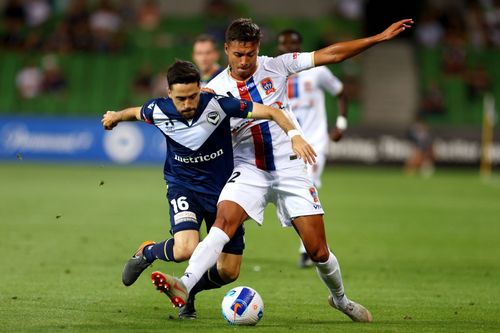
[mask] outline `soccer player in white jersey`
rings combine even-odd
[[[319,276],[329,290],[328,303],[355,321],[370,322],[373,318],[367,309],[346,297],[337,259],[331,251],[326,240],[323,218],[324,213],[315,188],[307,174],[304,163],[296,158],[290,147],[290,141],[299,131],[288,131],[288,137],[271,122],[242,120],[233,123],[233,141],[235,168],[219,197],[216,219],[209,233],[193,252],[184,274],[180,279],[160,272],[153,272],[152,277],[154,285],[168,296],[175,306],[182,306],[188,298],[188,294],[207,269],[215,263],[223,247],[245,220],[251,218],[262,224],[264,208],[270,201],[276,205],[280,222],[285,226],[293,226],[302,240],[310,257],[316,265]],[[226,29],[225,52],[228,57],[229,67],[210,82],[207,86],[220,93],[258,102],[289,111],[286,86],[288,75],[317,66],[340,62],[384,41],[390,40],[412,25],[413,20],[407,19],[394,23],[381,33],[370,37],[334,44],[315,52],[285,54],[275,58],[258,55],[261,37],[260,28],[249,19],[237,19]]]
[[[331,134],[333,140],[337,141],[341,139],[343,131],[347,128],[347,103],[342,82],[325,66],[318,66],[289,76],[287,87],[289,102],[291,109],[295,115],[305,137],[314,148],[317,154],[316,164],[307,166],[308,173],[317,189],[321,188],[321,177],[326,161],[326,156],[330,140],[328,129],[324,90],[338,99],[338,114],[336,125]],[[297,52],[301,52],[303,38],[299,32],[293,29],[286,29],[279,33],[277,40],[279,53],[283,54]],[[299,248],[299,267],[308,267],[313,266],[313,262],[308,256],[302,241]]]
[[[196,38],[193,44],[192,57],[194,62],[200,71],[201,77],[200,83],[202,88],[212,79],[220,73],[224,69],[218,63],[220,56],[217,46],[216,40],[210,35],[206,34],[202,34]]]
[[[127,286],[132,285],[146,268],[156,259],[177,262],[188,259],[199,241],[199,229],[204,219],[208,230],[214,221],[218,196],[233,170],[233,155],[230,117],[265,119],[274,119],[285,132],[296,128],[284,112],[259,104],[204,92],[200,94],[200,75],[194,64],[184,61],[177,61],[168,69],[169,98],[157,98],[147,102],[141,107],[130,108],[117,112],[109,111],[103,116],[102,123],[105,129],[112,130],[120,121],[129,121],[142,120],[156,126],[165,136],[167,147],[164,169],[164,177],[168,184],[167,198],[170,205],[170,224],[173,237],[158,243],[147,241],[142,244],[125,266],[122,276],[123,283]],[[235,280],[238,276],[244,244],[244,229],[239,227],[232,240],[225,245],[217,264],[208,269],[191,293],[191,303],[179,312],[179,318],[195,318],[194,297],[196,292],[220,287]],[[309,162],[314,161],[314,150],[301,136],[296,138],[293,143],[295,152]]]

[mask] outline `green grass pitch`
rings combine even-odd
[[[313,269],[297,269],[298,239],[292,229],[282,229],[277,223],[273,207],[267,208],[265,226],[257,227],[254,222],[247,223],[246,248],[240,280],[229,286],[248,285],[259,291],[265,303],[264,318],[255,328],[231,327],[221,317],[220,302],[228,287],[199,294],[197,304],[199,320],[186,322],[177,320],[176,313],[165,297],[153,289],[149,280],[150,269],[130,288],[121,285],[121,271],[125,261],[145,239],[161,240],[168,236],[167,205],[161,167],[137,167],[35,165],[20,161],[11,164],[0,164],[0,255],[0,332],[234,332],[238,330],[257,332],[499,332],[500,326],[500,182],[482,182],[475,171],[440,170],[430,179],[404,177],[399,169],[329,168],[325,172],[320,196],[325,209],[329,242],[340,261],[348,296],[366,305],[373,312],[374,324],[356,324],[327,305],[327,292]],[[185,264],[155,263],[153,268],[176,274],[183,272]]]

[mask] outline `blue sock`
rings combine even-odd
[[[174,240],[175,239],[171,238],[170,239],[145,247],[143,251],[143,254],[146,259],[150,263],[157,259],[165,261],[172,261],[176,262],[173,252]]]
[[[217,269],[216,264],[209,269],[209,270],[204,273],[202,277],[192,289],[190,292],[190,297],[194,297],[197,293],[203,290],[208,290],[212,289],[219,288],[224,285],[229,284],[223,280],[220,276]]]

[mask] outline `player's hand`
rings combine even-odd
[[[317,155],[312,146],[300,135],[295,135],[297,136],[292,137],[291,141],[292,143],[292,148],[297,157],[304,160],[304,162],[308,164],[313,165],[317,162],[315,158]]]
[[[121,120],[121,118],[118,112],[112,111],[107,111],[103,116],[101,122],[105,130],[112,130]]]
[[[213,94],[217,94],[216,93],[213,89],[206,87],[200,89],[202,90],[200,91],[209,93]]]
[[[343,131],[336,127],[331,131],[331,133],[330,135],[332,140],[336,142],[340,141],[341,137],[342,139]]]
[[[404,19],[394,23],[385,30],[380,35],[382,41],[386,41],[392,39],[407,29],[411,28],[414,22],[413,19]]]

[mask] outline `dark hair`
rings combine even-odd
[[[217,44],[216,40],[213,35],[207,34],[202,34],[197,37],[196,38],[193,44],[200,42],[211,42],[214,46],[214,48]]]
[[[225,42],[229,43],[233,41],[244,42],[252,42],[259,43],[261,39],[262,35],[259,27],[257,24],[253,23],[251,19],[245,18],[240,18],[233,21],[229,26],[226,31],[225,36]]]
[[[278,34],[278,38],[282,36],[289,35],[296,35],[298,37],[299,43],[302,43],[303,39],[302,35],[296,30],[292,29],[285,29]]]
[[[167,71],[167,82],[170,87],[175,84],[179,84],[200,83],[200,75],[199,71],[196,66],[192,63],[188,61],[176,60],[175,63],[170,66]]]

